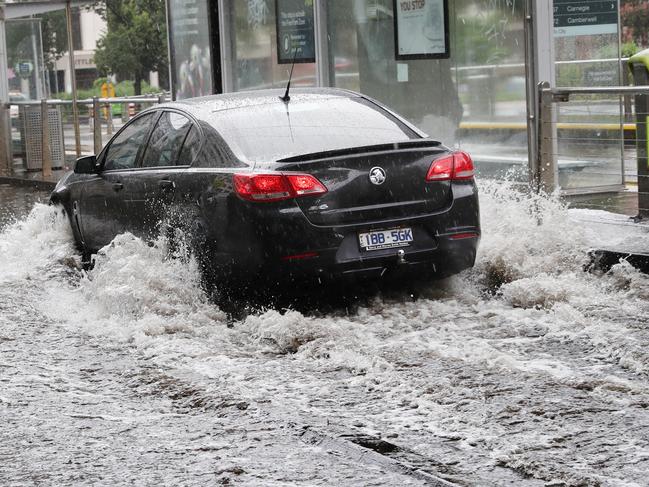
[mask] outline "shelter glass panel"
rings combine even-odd
[[[471,152],[482,176],[505,175],[515,167],[521,180],[527,177],[526,89],[525,80],[524,6],[522,0],[461,0],[448,2],[451,40],[449,59],[425,59],[397,61],[395,49],[393,0],[331,0],[327,2],[329,69],[331,83],[335,86],[359,91],[387,104],[430,135],[448,145],[460,147]]]
[[[233,72],[233,89],[237,91],[270,88],[284,88],[288,82],[291,64],[278,64],[276,17],[276,11],[277,5],[275,0],[226,0],[227,6],[226,10],[230,15],[232,59],[223,61],[231,65]],[[309,62],[300,62],[295,64],[292,80],[292,86],[313,86],[317,85],[315,63]],[[304,1],[305,9],[312,2]]]
[[[42,48],[41,23],[40,19],[18,19],[6,21],[7,58],[8,64],[8,76],[10,95],[10,100],[20,101],[26,99],[40,99],[46,96],[45,85],[45,72]]]
[[[621,97],[613,95],[571,96],[570,102],[557,104],[556,113],[556,133],[555,154],[559,171],[559,185],[563,190],[580,191],[615,186],[623,184],[624,146],[623,128],[624,120]],[[616,0],[608,2],[585,0],[578,2],[563,0],[555,0],[555,22],[554,39],[556,63],[556,87],[584,87],[617,86],[629,83],[622,76],[621,65],[619,57],[618,4]],[[626,157],[631,160],[636,156],[633,149]],[[631,113],[630,98],[627,104]]]

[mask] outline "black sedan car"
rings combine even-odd
[[[473,266],[480,235],[479,210],[473,163],[468,154],[451,150],[421,133],[418,129],[377,102],[354,92],[331,89],[294,89],[288,101],[274,90],[220,95],[164,104],[144,111],[127,123],[106,145],[99,155],[79,158],[73,171],[61,180],[51,196],[52,202],[65,206],[77,244],[85,259],[125,231],[149,240],[162,233],[185,236],[201,265],[205,276],[220,283],[299,281],[350,278],[388,278],[444,277]]]

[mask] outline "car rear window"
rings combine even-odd
[[[269,162],[294,156],[332,150],[405,141],[418,137],[414,132],[388,113],[363,99],[336,97],[316,101],[299,99],[285,103],[280,101],[263,105],[239,107],[227,110],[214,112],[209,122],[222,136],[238,157],[251,162]]]

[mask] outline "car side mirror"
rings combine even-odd
[[[91,155],[89,156],[85,156],[77,159],[75,163],[74,169],[74,173],[79,174],[95,174],[99,171],[96,165],[96,155]]]

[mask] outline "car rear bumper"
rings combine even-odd
[[[480,236],[474,232],[474,236],[455,240],[448,236],[441,236],[434,239],[434,246],[426,248],[407,247],[382,251],[358,252],[355,259],[340,250],[297,259],[287,259],[280,266],[267,267],[261,271],[272,278],[279,275],[282,280],[300,281],[315,278],[328,281],[341,279],[352,280],[381,279],[385,280],[427,278],[433,279],[447,277],[472,267],[475,261]]]
[[[390,279],[402,276],[432,278],[443,278],[474,266],[480,234],[478,199],[475,186],[472,182],[454,186],[454,197],[445,208],[436,213],[392,221],[373,222],[335,227],[322,227],[311,224],[299,209],[288,205],[274,209],[269,205],[243,203],[238,221],[245,222],[235,233],[240,238],[226,240],[235,244],[221,254],[223,263],[214,274],[234,283],[239,281],[280,283],[290,281],[351,279]],[[359,233],[378,230],[389,230],[411,228],[413,237],[412,243],[406,247],[368,251],[360,248]]]

